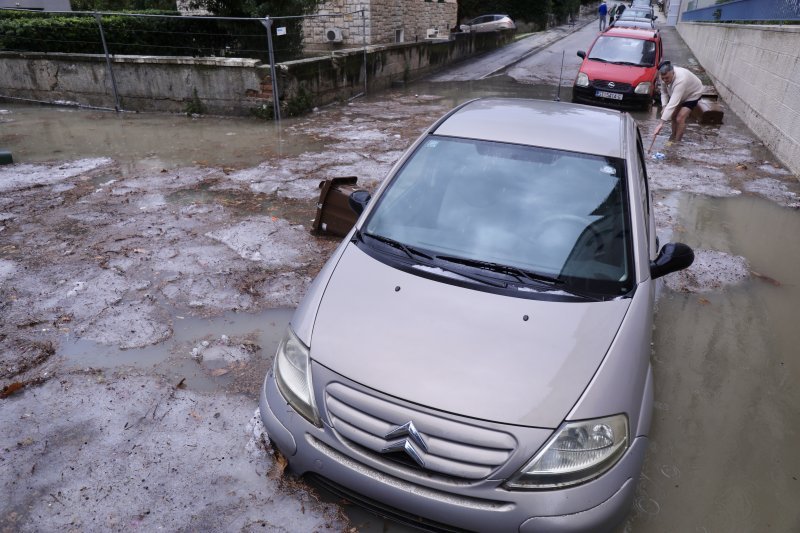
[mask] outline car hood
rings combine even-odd
[[[581,66],[580,70],[588,75],[591,80],[599,79],[625,83],[630,84],[634,89],[639,82],[648,81],[653,82],[656,74],[656,67],[646,67],[626,65],[618,65],[586,59]]]
[[[550,428],[557,427],[573,407],[599,367],[629,307],[629,298],[603,302],[561,302],[512,297],[467,288],[398,270],[375,259],[351,244],[344,252],[329,281],[318,309],[310,343],[311,359],[350,379],[392,396],[443,411],[501,423]]]

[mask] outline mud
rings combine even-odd
[[[531,89],[508,79],[457,90],[447,84],[404,90],[326,108],[258,134],[261,144],[253,145],[254,120],[225,121],[230,144],[206,152],[201,162],[193,149],[170,155],[168,147],[151,146],[148,157],[126,156],[124,134],[103,155],[89,149],[65,160],[67,149],[54,146],[50,162],[41,155],[0,171],[0,387],[19,385],[4,402],[0,423],[20,430],[2,435],[2,493],[14,495],[0,501],[0,524],[13,530],[98,529],[233,529],[342,530],[350,527],[334,507],[320,502],[302,485],[283,486],[267,474],[282,464],[247,427],[276,341],[263,339],[269,310],[294,308],[339,240],[310,234],[320,179],[354,174],[365,188],[374,190],[413,139],[454,104],[488,92],[526,96]],[[687,241],[698,253],[691,269],[666,278],[669,298],[691,295],[707,300],[776,275],[721,237],[700,239],[702,221],[687,218],[686,209],[710,197],[722,201],[759,198],[781,209],[797,209],[798,182],[733,117],[721,127],[690,125],[683,144],[655,146],[666,158],[648,162],[660,239]],[[160,125],[158,117],[125,117],[126,128],[141,136]],[[201,117],[171,128],[186,137],[221,119]],[[637,115],[644,139],[655,126],[654,114]],[[646,516],[659,504],[641,496],[637,509]],[[0,144],[22,142],[18,128],[12,135],[0,131]],[[114,116],[91,114],[93,128],[103,128]],[[24,122],[11,107],[1,120]],[[36,116],[60,112],[37,110]]]
[[[158,530],[181,531],[342,531],[348,523],[336,506],[320,502],[312,491],[284,482],[252,403],[245,396],[203,396],[145,375],[112,376],[97,371],[73,372],[4,401],[4,420],[14,420],[15,431],[2,431],[0,468],[3,497],[0,514],[3,531],[87,531]]]

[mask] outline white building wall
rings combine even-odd
[[[679,23],[677,27],[679,33],[712,79],[717,90],[726,102],[793,173],[800,179],[800,45],[800,27],[787,25],[781,26],[710,23]]]

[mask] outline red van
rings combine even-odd
[[[660,62],[663,54],[661,37],[657,31],[631,28],[612,27],[597,36],[588,52],[578,51],[577,53],[583,60],[573,86],[573,102],[629,109],[634,108],[647,108],[652,104],[657,80],[657,66]]]

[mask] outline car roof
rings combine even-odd
[[[642,18],[627,18],[625,19],[619,19],[613,23],[613,27],[620,28],[641,28],[649,30],[652,32],[657,29],[651,20]]]
[[[658,33],[653,29],[633,28],[615,25],[609,28],[600,35],[604,35],[618,37],[624,37],[648,40],[652,40],[658,37]]]
[[[448,115],[432,132],[438,135],[494,141],[550,148],[575,152],[621,158],[626,115],[619,111],[590,106],[544,100],[501,98],[484,98],[469,102]]]

